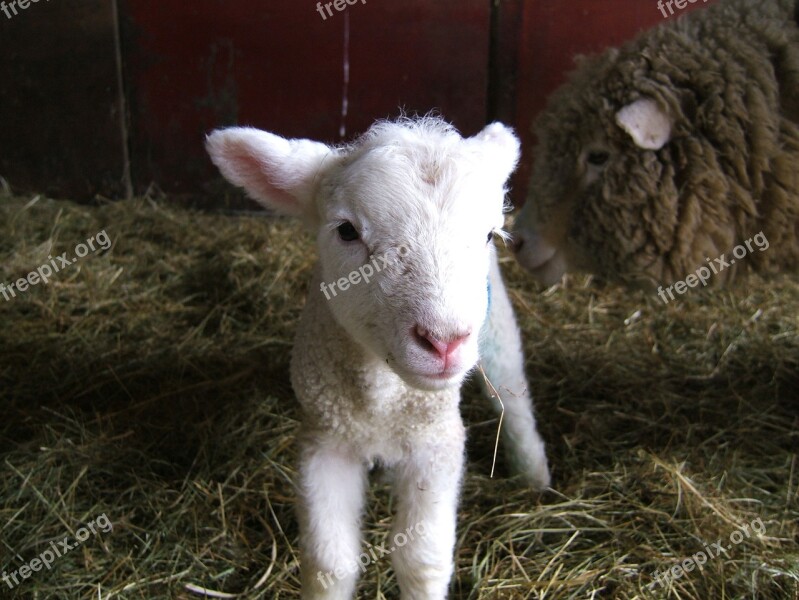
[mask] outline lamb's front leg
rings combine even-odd
[[[397,511],[388,550],[392,555],[392,560],[401,592],[401,600],[445,600],[452,573],[459,491],[462,477],[465,434],[460,416],[456,414],[436,434],[434,438],[413,446],[410,457],[396,467],[394,490],[397,498]]]
[[[302,596],[303,600],[350,600],[353,596],[359,568],[360,522],[364,499],[364,490],[367,476],[365,465],[342,445],[308,435],[302,443],[300,470],[300,503],[299,508]]]
[[[535,489],[544,489],[551,483],[544,444],[537,431],[528,385],[524,370],[524,360],[521,337],[510,301],[500,273],[498,261],[495,256],[492,262],[490,273],[491,304],[488,317],[482,333],[480,353],[482,366],[488,379],[500,395],[505,411],[502,428],[503,440],[514,469],[522,473]],[[485,384],[482,375],[477,374],[487,394],[491,392]],[[500,409],[499,403],[492,397],[496,409]]]

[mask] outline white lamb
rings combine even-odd
[[[480,359],[490,380],[501,393],[506,411],[503,430],[514,463],[536,489],[548,486],[549,476],[543,444],[537,433],[524,373],[519,331],[500,274],[492,238],[502,234],[504,185],[519,159],[519,142],[511,131],[496,122],[466,140],[442,120],[430,117],[377,123],[353,145],[336,148],[308,140],[289,140],[248,127],[215,131],[207,140],[207,149],[224,176],[271,210],[301,218],[316,234],[319,255],[292,354],[291,381],[303,410],[299,496],[302,596],[306,599],[344,599],[353,597],[359,566],[361,516],[369,467],[377,462],[393,470],[397,512],[393,530],[413,538],[390,555],[404,599],[445,599],[453,568],[457,504],[463,468],[465,431],[459,412],[460,384]]]

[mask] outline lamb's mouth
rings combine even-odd
[[[398,371],[403,380],[414,387],[427,390],[439,390],[459,384],[465,376],[467,372],[462,369],[447,369],[435,372],[422,372],[415,370],[406,368]]]
[[[451,382],[464,375],[463,370],[450,367],[432,371],[421,371],[416,367],[406,364],[402,361],[398,360],[394,354],[390,353],[385,358],[386,364],[390,366],[406,383],[415,387],[421,387],[427,389],[438,389],[451,385]]]

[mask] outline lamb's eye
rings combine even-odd
[[[350,222],[346,221],[337,227],[337,229],[340,239],[347,242],[356,240],[360,237],[358,232],[355,228]]]
[[[494,235],[494,231],[493,230],[489,232],[487,238],[487,243],[490,243],[493,239]]]
[[[609,158],[609,154],[607,151],[597,150],[595,151],[591,151],[586,155],[586,160],[589,164],[597,167],[601,167],[605,165]]]

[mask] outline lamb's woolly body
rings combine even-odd
[[[535,488],[550,482],[543,444],[537,433],[525,376],[520,337],[490,238],[503,224],[504,183],[518,160],[518,139],[497,123],[466,140],[439,119],[402,120],[396,123],[379,123],[353,145],[333,149],[304,140],[288,140],[253,130],[232,129],[214,133],[208,140],[209,152],[226,177],[266,205],[301,217],[316,231],[319,256],[292,352],[291,379],[303,411],[299,492],[303,599],[351,599],[357,579],[355,562],[360,552],[359,527],[369,466],[377,462],[392,468],[397,509],[392,532],[427,531],[424,537],[395,550],[391,557],[404,599],[443,600],[451,577],[458,495],[463,469],[465,432],[459,412],[460,384],[482,354],[488,376],[502,394],[506,410],[504,433],[513,462]],[[372,257],[386,254],[397,250],[369,283],[360,282],[328,296],[319,292],[329,282],[344,281]],[[346,223],[358,237],[346,241],[337,231]],[[489,282],[493,301],[488,303]]]
[[[530,244],[518,254],[523,265],[545,272],[546,252],[535,257],[537,246],[555,248],[561,267],[585,269],[611,278],[644,279],[666,282],[681,279],[711,258],[731,253],[732,248],[762,230],[770,243],[768,252],[756,252],[740,263],[764,272],[797,265],[799,253],[799,30],[794,20],[795,0],[722,0],[719,4],[648,31],[623,47],[584,61],[572,75],[569,82],[556,91],[535,126],[539,142],[527,204],[516,222],[520,237]],[[618,111],[643,98],[653,99],[672,121],[671,139],[661,149],[649,150],[636,144],[617,122]],[[591,166],[587,155],[599,151],[611,155],[603,170]],[[713,279],[720,284],[733,268]]]

